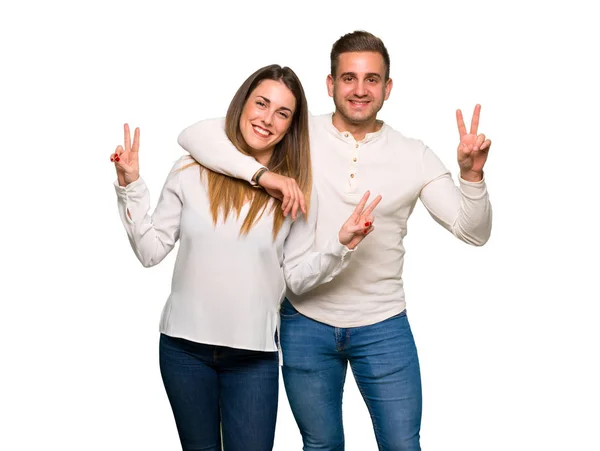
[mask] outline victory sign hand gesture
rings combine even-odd
[[[117,173],[118,181],[120,186],[125,186],[135,181],[139,178],[139,163],[138,156],[140,140],[140,132],[139,128],[135,128],[133,143],[131,141],[129,125],[124,123],[124,146],[117,146],[115,153],[111,154],[110,161],[114,162]]]
[[[374,220],[372,213],[383,197],[379,194],[369,205],[365,210],[366,203],[370,195],[368,190],[363,196],[359,203],[350,217],[342,226],[338,235],[340,243],[344,245],[350,249],[354,249],[366,236],[374,230],[373,224]]]
[[[482,180],[483,176],[483,168],[487,159],[491,144],[490,140],[486,138],[484,134],[478,134],[478,129],[481,106],[479,104],[475,106],[472,118],[470,132],[467,133],[461,110],[456,110],[456,116],[460,140],[457,153],[461,176],[464,180],[476,182]]]

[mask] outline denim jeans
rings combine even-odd
[[[224,451],[270,451],[273,447],[278,401],[279,365],[277,352],[259,352],[202,344],[162,334],[160,338],[160,368],[163,381],[174,415],[183,451],[199,450],[208,451],[221,451],[221,438]]]
[[[283,373],[285,389],[293,413],[303,438],[304,450],[344,451],[344,436],[342,420],[342,397],[348,361],[371,417],[379,450],[392,451],[420,451],[420,427],[422,407],[421,382],[417,351],[405,311],[388,319],[369,326],[349,328],[336,328],[310,319],[297,312],[286,298],[281,307],[280,341],[283,354]]]

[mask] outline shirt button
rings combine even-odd
[[[353,162],[356,162],[357,160],[357,159],[355,156],[353,159]]]
[[[353,178],[355,177],[355,174],[351,174],[350,177]]]
[[[357,144],[356,142],[355,147],[358,148],[359,146],[358,142]]]
[[[343,135],[347,138],[349,136],[348,133],[346,133]]]

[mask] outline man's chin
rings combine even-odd
[[[349,114],[345,115],[346,118],[350,123],[358,125],[366,123],[368,123],[374,120],[376,116],[370,113],[358,113]]]

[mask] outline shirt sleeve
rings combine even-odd
[[[337,235],[324,243],[319,249],[315,249],[315,231],[317,223],[318,197],[315,187],[313,186],[309,211],[307,218],[299,216],[292,225],[283,247],[283,268],[287,286],[292,293],[300,295],[315,288],[321,284],[329,282],[343,270],[348,264],[353,251],[340,243]]]
[[[487,242],[491,234],[492,220],[492,209],[484,179],[479,182],[468,182],[459,177],[459,186],[457,187],[452,179],[450,174],[439,159],[429,148],[425,148],[423,159],[424,186],[420,193],[420,198],[427,210],[435,220],[459,239],[471,245],[482,246]]]
[[[114,183],[117,196],[118,208],[121,219],[127,233],[132,249],[144,267],[150,267],[160,263],[173,248],[179,238],[180,228],[180,221],[183,203],[180,191],[181,167],[181,158],[170,173],[165,183],[157,205],[152,215],[149,215],[150,205],[150,196],[148,188],[141,177],[136,181],[124,187],[119,186],[118,181]]]
[[[264,167],[252,157],[241,153],[228,138],[225,132],[225,118],[219,118],[200,121],[188,127],[181,132],[178,138],[179,145],[191,155],[197,162],[215,172],[247,181],[254,185],[252,178],[257,171]]]

